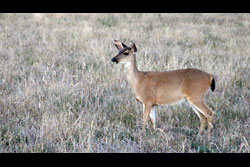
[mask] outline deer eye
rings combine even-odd
[[[125,51],[124,55],[128,55],[130,53],[126,52]]]

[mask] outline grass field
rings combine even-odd
[[[168,153],[193,152],[227,152],[250,152],[250,26],[250,14],[125,14],[96,14],[0,14],[0,152],[123,152],[149,153],[161,152]],[[156,108],[156,115],[157,127],[164,131],[153,131],[151,124],[148,122],[145,136],[141,135],[142,111],[142,105],[136,101],[127,82],[124,66],[111,63],[111,59],[118,52],[113,43],[112,39],[116,39],[126,43],[133,39],[137,47],[137,65],[139,70],[146,71],[162,71],[193,67],[198,68],[214,75],[216,80],[216,88],[214,92],[208,91],[205,100],[208,106],[215,112],[214,126],[209,142],[205,131],[199,140],[195,140],[200,124],[199,118],[192,109],[185,101],[177,105],[164,105]]]

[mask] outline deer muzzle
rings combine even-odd
[[[114,57],[113,57],[111,61],[117,63],[118,63],[117,59]]]

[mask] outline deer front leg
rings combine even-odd
[[[152,105],[143,104],[143,119],[142,130],[144,134],[145,130],[145,127],[147,123],[148,117],[152,108]]]
[[[154,130],[156,130],[156,121],[155,108],[153,105],[152,107],[149,117],[150,115],[150,120],[152,124]]]

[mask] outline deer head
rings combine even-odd
[[[133,56],[134,54],[137,50],[136,46],[131,40],[131,45],[129,47],[127,46],[123,43],[116,40],[114,40],[114,43],[116,47],[119,51],[117,55],[114,57],[113,57],[111,61],[117,63],[124,63],[131,62],[133,60]]]

